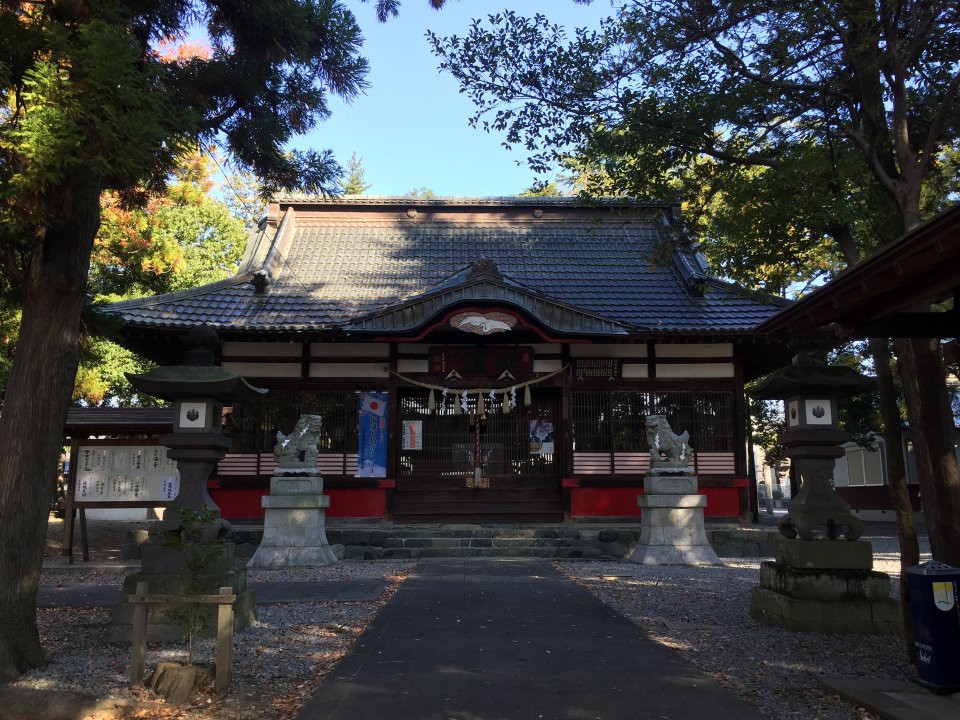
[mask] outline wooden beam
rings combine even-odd
[[[933,312],[901,313],[882,318],[867,320],[848,320],[837,325],[840,336],[846,338],[868,338],[873,337],[896,338],[922,338],[926,337],[943,338],[957,337],[960,333],[960,312],[955,310],[946,312]]]

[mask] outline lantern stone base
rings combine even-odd
[[[254,555],[248,563],[248,567],[316,567],[335,563],[337,559],[327,540],[325,524],[325,510],[329,505],[330,497],[322,494],[322,476],[317,472],[300,475],[275,475],[271,480],[271,494],[262,498],[262,506],[265,510],[263,539]]]
[[[762,563],[760,582],[752,591],[751,615],[764,624],[801,632],[840,633],[892,635],[901,632],[900,605],[889,597],[890,582],[887,574],[872,571],[872,553],[869,543],[825,540],[804,541],[784,539],[776,544],[775,561]]]
[[[142,571],[128,575],[123,581],[124,594],[133,595],[139,582],[148,582],[148,595],[161,595],[172,596],[169,602],[147,604],[147,641],[173,641],[181,639],[184,634],[185,611],[198,613],[203,625],[198,634],[204,637],[215,637],[217,632],[217,605],[200,606],[177,602],[172,597],[181,596],[218,594],[221,587],[232,587],[236,598],[234,605],[234,630],[239,631],[255,620],[255,595],[247,586],[246,570],[241,566],[237,568],[233,543],[217,544],[215,557],[200,560],[206,564],[202,572],[196,573],[184,571],[190,553],[163,545],[161,538],[153,538],[151,542],[141,546]],[[111,619],[105,637],[108,642],[131,642],[134,605],[125,600],[111,608]]]
[[[637,498],[637,505],[642,508],[639,544],[629,558],[630,562],[651,565],[721,565],[720,561],[708,540],[704,526],[704,510],[706,498],[696,493],[697,481],[695,476],[687,474],[650,476],[644,478],[645,494]]]

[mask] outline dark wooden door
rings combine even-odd
[[[484,398],[487,421],[481,425],[480,456],[483,477],[490,479],[490,488],[480,489],[466,487],[466,479],[474,476],[476,395],[469,396],[467,413],[454,413],[452,394],[441,404],[440,393],[436,393],[437,407],[432,413],[428,409],[427,391],[414,390],[399,393],[399,420],[419,422],[423,448],[405,450],[397,443],[397,486],[393,503],[394,519],[401,522],[557,522],[563,519],[560,484],[561,433],[560,422],[561,398],[559,389],[533,391],[531,406],[523,406],[522,393],[518,393],[518,405],[505,415],[502,411],[502,395]],[[553,426],[554,448],[550,450],[546,423]],[[531,421],[540,421],[535,438],[531,443]]]

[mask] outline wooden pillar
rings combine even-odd
[[[69,564],[73,564],[74,529],[76,508],[75,507],[75,492],[78,458],[78,449],[81,437],[73,437],[70,444],[69,459],[69,471],[66,479],[63,538],[62,542],[61,555],[68,557]]]
[[[395,375],[390,374],[387,386],[388,399],[387,408],[388,417],[387,456],[387,477],[399,484],[398,476],[400,447],[400,411],[399,382]],[[394,342],[389,344],[389,367],[394,372],[398,372],[398,359],[399,355],[398,344]],[[385,493],[385,519],[392,520],[395,489]]]
[[[146,637],[147,631],[147,618],[148,608],[145,597],[148,592],[148,582],[142,581],[136,584],[136,599],[133,612],[131,647],[131,659],[129,679],[131,688],[142,685],[145,671]]]

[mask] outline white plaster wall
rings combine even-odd
[[[730,363],[716,363],[662,364],[658,362],[656,366],[656,374],[658,378],[734,378],[734,365]]]
[[[287,378],[300,376],[301,370],[300,363],[262,363],[240,362],[225,362],[221,365],[226,369],[230,370],[242,376],[251,377],[280,377]]]

